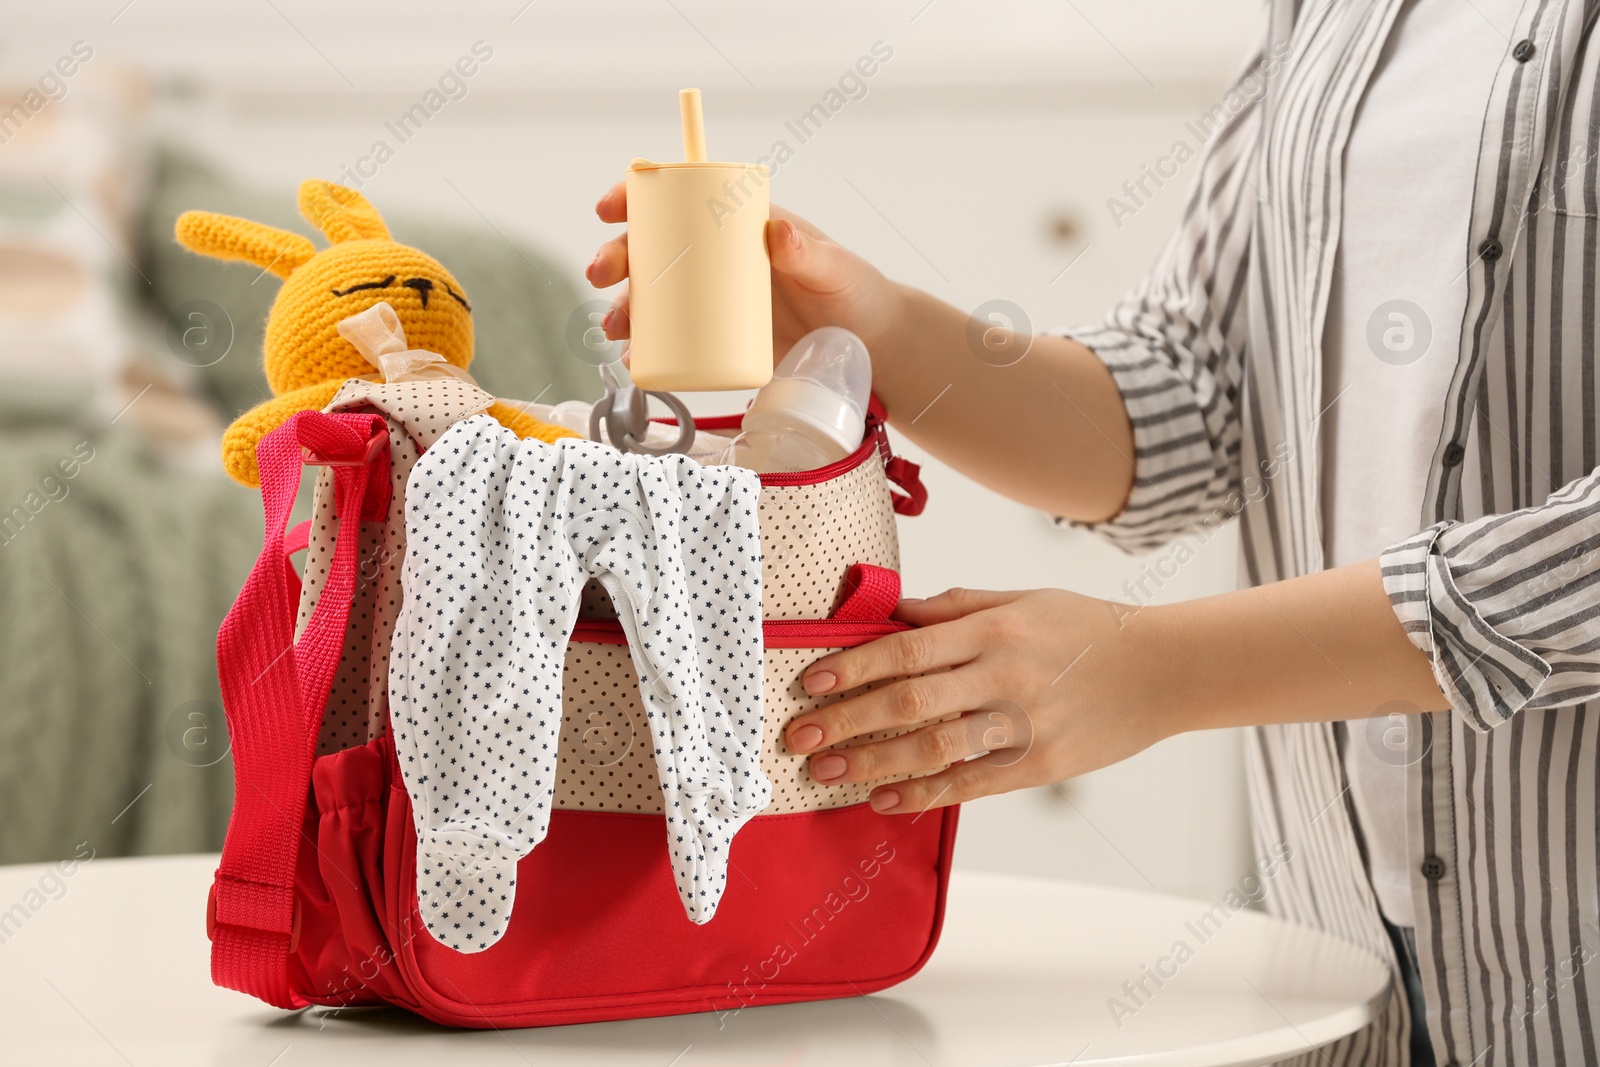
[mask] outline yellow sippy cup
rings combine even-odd
[[[773,371],[770,266],[764,230],[769,216],[768,167],[756,164],[707,162],[700,90],[684,89],[680,94],[685,161],[660,163],[635,158],[626,176],[631,330],[629,369],[635,385],[646,390],[708,391],[759,388],[768,382]]]

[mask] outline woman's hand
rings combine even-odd
[[[1076,776],[1126,758],[1166,737],[1188,730],[1366,718],[1400,709],[1417,713],[1449,710],[1429,658],[1414,648],[1390,606],[1377,559],[1275,583],[1162,606],[1132,607],[1061,591],[995,592],[952,590],[926,601],[902,601],[895,615],[920,627],[824,657],[807,669],[802,682],[808,694],[846,692],[869,682],[896,681],[794,718],[784,732],[791,751],[809,754],[812,775],[822,782],[860,782],[907,775],[917,776],[875,788],[870,801],[878,812],[913,812]],[[851,747],[835,747],[865,734],[908,729],[902,736]]]
[[[901,289],[865,260],[843,248],[805,220],[774,205],[765,233],[772,266],[774,358],[779,360],[800,337],[823,325],[841,325],[859,335],[876,358],[894,338],[903,300]],[[628,272],[627,233],[604,243],[585,271],[587,279],[597,288],[606,288],[626,280]],[[627,221],[626,184],[620,181],[599,200],[595,212],[607,224]],[[607,337],[614,341],[630,336],[628,292],[624,289],[602,322]]]
[[[1152,646],[1160,630],[1139,624],[1133,609],[1060,590],[994,592],[954,589],[926,601],[902,601],[895,616],[918,627],[824,657],[808,668],[801,682],[810,695],[848,691],[869,682],[902,679],[795,718],[785,729],[790,751],[812,754],[810,772],[822,783],[859,782],[906,775],[920,776],[878,787],[870,798],[875,811],[890,813],[914,812],[1073,777],[1124,759],[1177,731],[1158,693],[1160,657]],[[909,729],[902,736],[843,748],[833,747],[872,732]]]

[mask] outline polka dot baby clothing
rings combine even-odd
[[[670,859],[680,897],[694,923],[712,919],[725,886],[730,844],[738,829],[769,802],[772,788],[761,769],[763,660],[758,476],[737,467],[702,467],[684,457],[629,455],[587,440],[520,441],[488,416],[474,416],[449,429],[417,462],[407,486],[403,601],[390,654],[390,723],[418,834],[417,883],[421,916],[436,940],[461,952],[481,951],[502,937],[514,902],[516,863],[542,840],[549,826],[563,713],[562,666],[585,580],[597,577],[614,601],[637,674],[663,797]]]

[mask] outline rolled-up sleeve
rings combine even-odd
[[[1227,439],[1238,436],[1225,422],[1219,426],[1206,418],[1207,408],[1220,417],[1225,404],[1201,398],[1214,387],[1211,374],[1202,370],[1191,377],[1178,370],[1164,350],[1115,329],[1065,331],[1068,336],[1094,351],[1109,369],[1122,396],[1133,432],[1135,478],[1129,498],[1117,516],[1100,523],[1066,523],[1096,534],[1129,553],[1153,550],[1205,524],[1214,512],[1226,509],[1226,497],[1237,481]]]
[[[1092,531],[1128,552],[1151,551],[1194,529],[1216,525],[1238,513],[1230,498],[1239,483],[1239,391],[1246,333],[1245,301],[1256,196],[1249,177],[1257,151],[1262,110],[1258,100],[1246,97],[1241,109],[1201,152],[1197,176],[1180,224],[1151,271],[1109,314],[1104,325],[1057,331],[1091,349],[1108,367],[1124,401],[1133,431],[1135,479],[1130,497],[1119,515],[1098,524],[1056,521]]]
[[[1412,642],[1431,659],[1435,677],[1454,710],[1479,731],[1487,731],[1526,707],[1545,708],[1576,704],[1600,694],[1600,470],[1566,486],[1539,506],[1471,521],[1439,523],[1385,551],[1380,560],[1388,598]]]

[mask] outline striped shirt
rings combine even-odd
[[[1430,659],[1452,709],[1415,718],[1406,779],[1408,847],[1429,1032],[1439,1064],[1600,1064],[1600,885],[1600,702],[1600,615],[1600,405],[1594,356],[1600,339],[1600,40],[1592,32],[1600,0],[1526,0],[1494,80],[1479,145],[1469,237],[1458,251],[1468,299],[1417,533],[1382,554],[1384,585],[1407,634]],[[1268,27],[1259,55],[1211,122],[1196,186],[1179,228],[1150,275],[1096,328],[1070,331],[1107,363],[1124,397],[1135,435],[1137,477],[1124,513],[1094,529],[1128,550],[1147,550],[1239,516],[1243,578],[1261,584],[1324,568],[1318,418],[1336,398],[1322,397],[1321,342],[1341,224],[1343,147],[1402,0],[1268,0]],[[1293,850],[1266,897],[1274,913],[1332,931],[1394,962],[1369,878],[1342,760],[1343,722],[1256,727],[1248,732],[1248,768],[1257,851]],[[1403,995],[1368,1029],[1294,1062],[1335,1067],[1405,1063],[1410,1017]]]

